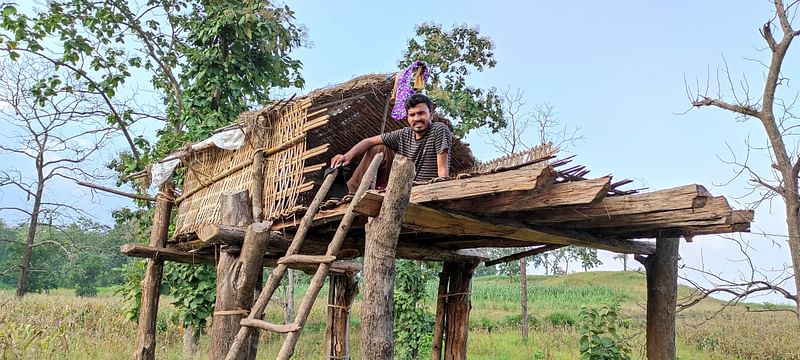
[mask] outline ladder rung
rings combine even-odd
[[[286,324],[276,324],[257,319],[244,318],[240,322],[240,326],[254,327],[262,329],[268,331],[279,333],[285,333],[296,332],[300,330],[300,326],[294,323]]]
[[[283,257],[278,260],[277,264],[322,264],[331,263],[336,260],[336,257],[332,255],[303,255],[295,254],[293,255],[288,255]]]

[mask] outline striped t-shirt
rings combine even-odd
[[[445,124],[438,122],[432,122],[428,130],[421,139],[417,140],[414,132],[410,127],[406,127],[383,134],[382,137],[383,144],[400,155],[406,156],[414,161],[416,173],[414,181],[427,181],[438,176],[437,155],[447,150],[447,165],[449,169],[450,162],[452,139],[453,135],[449,129]]]

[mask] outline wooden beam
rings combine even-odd
[[[531,167],[478,176],[470,178],[452,180],[436,183],[416,186],[412,188],[410,201],[414,203],[422,203],[461,199],[467,199],[511,191],[527,191],[552,185],[556,175],[552,167],[545,164],[536,164]]]
[[[404,227],[416,229],[422,232],[455,235],[474,235],[492,237],[500,237],[515,240],[527,241],[536,244],[556,244],[585,246],[623,253],[652,254],[656,248],[652,243],[611,238],[602,238],[582,233],[559,231],[549,229],[545,232],[528,228],[523,224],[505,224],[488,222],[464,215],[450,213],[415,204],[409,204],[404,223]],[[361,200],[364,206],[358,205],[354,211],[373,217],[377,215],[375,206],[383,201],[383,196],[374,192],[367,192]]]
[[[79,185],[111,193],[117,195],[134,199],[152,202],[156,202],[156,199],[146,194],[129,193],[120,190],[92,183],[80,181],[74,181]]]
[[[630,195],[605,197],[601,202],[587,206],[581,206],[558,209],[548,209],[526,212],[514,216],[520,218],[524,217],[526,222],[534,222],[538,224],[548,224],[591,219],[599,219],[627,215],[637,215],[674,210],[680,210],[702,208],[711,195],[702,185],[687,185],[668,189],[646,193],[641,193]]]
[[[141,304],[139,313],[136,340],[137,346],[133,357],[138,360],[155,360],[156,334],[156,317],[158,310],[163,269],[163,261],[156,259],[149,259],[147,264],[142,284]],[[167,181],[161,187],[157,200],[150,237],[150,246],[157,248],[165,248],[170,224],[171,212],[173,207],[174,187],[172,181]]]
[[[563,206],[587,205],[596,203],[603,199],[607,193],[610,185],[610,176],[591,180],[567,182],[530,190],[505,192],[481,197],[477,199],[459,199],[436,203],[437,207],[474,213],[491,214],[526,211]],[[476,201],[479,201],[480,207],[476,207]]]
[[[647,280],[647,321],[646,338],[647,358],[654,360],[671,360],[676,358],[676,331],[677,278],[679,239],[676,235],[662,237],[658,239],[656,252],[645,260]]]
[[[394,284],[396,247],[409,199],[415,173],[413,160],[402,156],[395,156],[386,191],[386,200],[382,204],[380,213],[370,224],[368,229],[364,259],[364,291],[361,312],[362,329],[370,329],[361,333],[361,359],[392,359],[394,354],[393,320],[393,290]]]
[[[492,266],[498,264],[505,263],[527,257],[558,249],[566,245],[547,245],[539,247],[507,256],[503,257],[493,260],[485,262],[485,266]]]
[[[329,293],[327,314],[326,339],[326,354],[329,359],[345,359],[350,357],[350,345],[349,340],[350,336],[349,327],[351,308],[353,302],[358,292],[358,285],[354,275],[346,276],[329,276]]]
[[[158,248],[140,244],[125,244],[121,246],[121,250],[126,256],[146,258],[190,264],[212,264],[216,263],[216,257],[212,254],[197,254],[169,248]],[[331,264],[330,274],[352,274],[360,272],[362,268],[361,264],[353,262],[341,261],[336,261]],[[312,275],[317,270],[317,266],[310,264],[292,264],[290,268],[298,269]],[[275,267],[277,264],[278,257],[267,255],[262,260],[263,267]]]

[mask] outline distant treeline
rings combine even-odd
[[[34,240],[29,277],[26,284],[29,292],[46,292],[50,289],[59,288],[73,288],[78,296],[92,296],[96,294],[96,289],[120,283],[123,276],[117,269],[129,260],[119,250],[121,244],[126,242],[127,230],[119,227],[112,228],[88,219],[83,218],[67,225],[39,224]],[[1,287],[16,287],[19,271],[19,266],[26,240],[28,225],[23,223],[12,227],[0,219],[0,283]]]

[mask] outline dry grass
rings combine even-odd
[[[556,321],[577,321],[577,312],[581,305],[602,305],[622,301],[623,316],[631,320],[631,327],[627,332],[633,342],[634,359],[643,358],[644,324],[644,275],[636,273],[607,273],[597,272],[555,277],[530,277],[530,307],[533,318],[529,341],[524,342],[519,338],[517,284],[515,280],[502,277],[477,278],[473,287],[473,309],[470,320],[469,351],[470,359],[578,359],[577,343],[578,335],[575,326],[552,324]],[[134,349],[136,325],[123,317],[121,300],[116,297],[78,298],[67,292],[28,295],[20,301],[16,299],[11,291],[0,291],[0,359],[114,359],[130,357]],[[711,320],[705,318],[719,308],[721,302],[710,300],[680,314],[678,321],[678,354],[680,359],[800,359],[800,332],[793,314],[786,312],[753,313],[741,306],[729,309]],[[187,359],[181,353],[181,329],[167,319],[174,311],[163,298],[158,326],[157,357],[161,359]],[[296,352],[295,359],[319,359],[323,349],[325,306],[319,302],[313,310]],[[263,335],[258,359],[273,359],[280,346],[281,338],[276,335]],[[351,353],[357,358],[360,332],[359,313],[361,303],[357,300],[354,306],[351,324]],[[208,337],[202,336],[200,351],[193,359],[207,359]],[[279,321],[282,310],[271,304],[266,315],[272,321]],[[434,285],[430,284],[428,306],[432,309]]]

